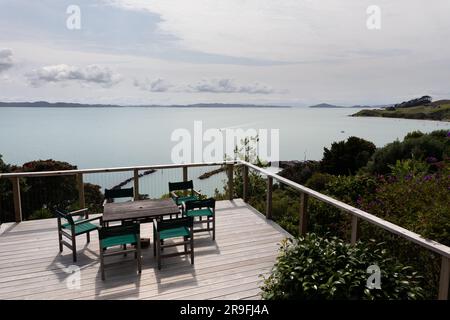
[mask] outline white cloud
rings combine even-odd
[[[85,67],[72,66],[64,64],[55,65],[46,66],[36,69],[25,75],[32,86],[40,86],[46,83],[65,83],[70,81],[74,81],[83,84],[98,84],[104,87],[110,87],[116,84],[122,80],[122,76],[106,67],[94,64],[89,65]]]
[[[0,73],[12,67],[13,66],[13,62],[12,57],[13,54],[11,49],[0,49]]]
[[[274,93],[274,91],[271,87],[256,82],[251,84],[242,85],[236,84],[234,80],[225,78],[221,79],[217,79],[203,80],[195,84],[189,86],[190,91],[199,92],[222,93],[236,93],[259,94],[267,94]]]
[[[155,92],[165,92],[169,90],[169,89],[174,86],[165,80],[160,78],[153,80],[146,78],[146,79],[142,81],[136,80],[134,81],[134,85],[142,90],[146,91]]]
[[[193,0],[189,1],[181,0],[102,0],[127,10],[146,10],[160,15],[159,31],[175,36],[183,48],[207,53],[276,61],[295,61],[302,62],[347,60],[356,58],[349,50],[356,47],[362,52],[367,52],[369,57],[380,54],[384,57],[384,50],[399,55],[406,52],[396,49],[404,49],[422,53],[444,41],[450,36],[450,23],[448,19],[450,4],[449,0],[436,0],[431,3],[426,3],[421,0],[380,0],[376,3],[381,9],[382,29],[375,31],[367,29],[366,22],[368,18],[367,7],[373,3],[367,0],[352,0],[346,1],[324,0],[319,1],[305,0],[285,0],[281,1],[267,0]]]

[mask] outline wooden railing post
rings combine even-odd
[[[299,234],[301,235],[305,235],[307,231],[307,227],[308,221],[307,212],[308,194],[301,192],[300,197],[300,205],[299,230]]]
[[[266,205],[266,217],[267,219],[271,219],[272,217],[272,200],[273,182],[273,177],[269,176],[267,178],[267,186]]]
[[[438,299],[441,300],[448,300],[449,283],[450,271],[450,259],[444,256],[442,256],[441,268],[440,273],[439,288]]]
[[[249,168],[244,163],[243,168],[243,198],[244,202],[248,202],[248,172]]]
[[[188,181],[188,168],[187,166],[183,166],[183,180],[184,182]]]
[[[228,164],[227,167],[228,185],[228,198],[230,201],[233,200],[234,190],[233,191],[234,186],[233,177],[234,165],[232,164]]]
[[[21,201],[20,186],[20,181],[18,177],[11,178],[13,189],[14,209],[15,213],[15,220],[17,223],[21,222],[23,218],[22,215]]]
[[[355,243],[359,240],[360,234],[360,229],[359,220],[357,216],[352,215],[352,220],[351,227],[352,225],[351,234],[351,244],[357,244]]]
[[[134,184],[134,199],[135,201],[139,200],[139,171],[136,169],[134,169],[134,180],[133,178]]]
[[[80,208],[85,208],[86,206],[85,201],[84,184],[83,179],[83,175],[82,173],[78,173],[77,176],[77,183],[79,198],[79,204]]]

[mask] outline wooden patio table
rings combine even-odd
[[[173,200],[174,199],[151,199],[147,200],[141,200],[125,202],[111,203],[105,203],[102,221],[105,226],[111,222],[122,221],[137,221],[141,223],[151,222],[156,218],[162,218],[169,215],[177,215],[181,213],[179,208]],[[145,246],[149,245],[150,239],[141,238],[141,243]]]
[[[118,221],[128,221],[151,222],[155,218],[162,218],[163,216],[180,214],[180,210],[179,208],[172,199],[151,199],[147,200],[141,200],[126,202],[118,202],[106,203],[104,207],[103,219],[103,223]]]

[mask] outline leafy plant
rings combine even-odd
[[[331,148],[324,148],[323,158],[321,162],[321,166],[322,172],[338,175],[347,175],[354,174],[361,168],[365,166],[372,155],[375,151],[376,147],[372,142],[353,136],[346,141],[341,141],[332,143]]]
[[[265,279],[262,288],[262,297],[269,300],[288,299],[303,299],[307,300],[326,299],[362,299],[366,300],[385,299],[423,299],[423,290],[420,285],[421,277],[410,267],[402,264],[389,256],[382,244],[357,242],[354,246],[336,238],[323,238],[313,234],[307,234],[306,236],[295,239],[287,239],[282,242],[279,255],[271,274]],[[368,278],[367,268],[375,263],[381,270],[381,289],[370,289],[366,287]]]

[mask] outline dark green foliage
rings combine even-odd
[[[32,219],[40,219],[53,217],[53,209],[58,208],[72,210],[79,209],[77,184],[75,175],[68,176],[32,177],[20,179],[23,217],[25,220]],[[29,172],[46,171],[67,170],[76,169],[76,167],[66,162],[51,160],[39,160],[26,163],[22,166],[10,166],[3,163],[0,157],[0,172]],[[5,179],[0,179],[1,214],[1,222],[14,220],[14,214],[12,188],[11,183]],[[84,183],[86,205],[94,212],[102,212],[102,207],[103,196],[100,190],[100,186]]]
[[[271,300],[284,299],[303,299],[307,300],[328,299],[362,299],[366,300],[385,299],[401,300],[406,299],[423,299],[423,291],[420,286],[421,279],[411,267],[406,266],[389,256],[383,245],[379,244],[359,242],[353,246],[335,237],[323,238],[312,233],[295,240],[287,240],[282,243],[277,261],[270,276],[266,278],[262,287],[262,298]],[[366,271],[369,266],[375,264],[380,267],[381,273],[381,289],[368,289],[366,286],[369,275]]]
[[[5,179],[0,179],[0,223],[7,221],[13,220],[13,214],[12,191],[12,186],[9,180]],[[5,164],[2,158],[2,155],[0,155],[0,173],[6,173],[10,172],[11,168],[9,165]]]
[[[316,172],[306,181],[305,186],[312,189],[317,191],[321,191],[325,189],[326,185],[332,181],[334,177],[333,175],[325,173]]]
[[[347,175],[354,174],[361,168],[365,166],[372,155],[375,151],[376,147],[372,142],[356,137],[349,137],[347,141],[333,142],[330,149],[324,148],[323,158],[321,162],[321,171],[337,175]]]
[[[51,176],[49,177],[35,177],[25,178],[22,180],[23,184],[22,191],[23,197],[22,209],[26,219],[28,218],[26,214],[32,213],[43,208],[44,205],[51,210],[57,207],[66,208],[72,205],[78,197],[76,180],[76,176]],[[26,172],[69,170],[76,169],[76,166],[73,166],[66,162],[57,161],[51,159],[47,160],[39,160],[25,163],[19,171]]]
[[[296,163],[285,168],[279,173],[280,176],[285,177],[297,183],[302,184],[306,183],[307,180],[311,178],[313,174],[320,171],[320,161],[304,161],[302,162]]]
[[[85,201],[90,210],[90,212],[95,212],[99,213],[103,212],[103,203],[104,199],[103,195],[101,191],[101,187],[98,185],[93,184],[89,183],[84,183]]]
[[[385,174],[390,172],[390,166],[395,165],[397,160],[413,159],[425,161],[429,158],[434,158],[438,161],[442,161],[446,158],[450,157],[450,140],[447,136],[447,131],[443,130],[439,130],[428,134],[420,134],[417,132],[409,133],[402,142],[398,141],[388,144],[384,147],[377,150],[373,155],[367,166],[364,170],[372,174]]]

